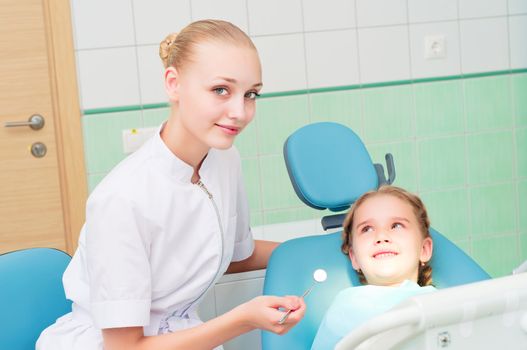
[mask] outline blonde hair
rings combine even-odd
[[[181,70],[188,62],[192,60],[192,56],[195,46],[206,41],[212,42],[229,43],[238,46],[242,45],[257,50],[251,40],[241,29],[229,22],[221,20],[201,20],[189,24],[178,33],[169,34],[160,44],[159,50],[159,54],[165,68],[174,67]]]
[[[352,247],[352,231],[355,211],[368,199],[378,195],[390,195],[398,198],[411,205],[419,226],[420,231],[424,238],[430,238],[429,230],[430,226],[429,218],[424,204],[419,197],[401,188],[395,186],[383,185],[379,189],[367,192],[364,194],[353,204],[344,221],[342,237],[343,241],[341,248],[343,253],[347,255]],[[421,286],[432,285],[432,269],[428,261],[418,265],[418,279],[417,283]],[[364,275],[361,270],[357,271],[361,284],[368,284]]]

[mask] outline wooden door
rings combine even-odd
[[[69,4],[69,0],[1,0],[0,5],[0,253],[30,247],[53,247],[72,253],[76,246],[77,237],[84,218],[84,204],[86,197],[86,187],[80,118]],[[28,126],[7,127],[6,123],[27,121],[34,113],[44,117],[45,125],[36,131]],[[46,146],[46,154],[39,158],[32,155],[31,148],[36,142]]]

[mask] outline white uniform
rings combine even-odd
[[[78,248],[63,277],[66,296],[73,301],[73,310],[43,332],[37,344],[37,349],[46,350],[103,349],[101,329],[120,327],[143,326],[145,335],[155,335],[201,324],[196,314],[196,306],[205,293],[224,273],[230,262],[248,258],[253,252],[254,244],[249,226],[248,205],[242,181],[239,155],[234,146],[228,150],[210,150],[200,169],[202,187],[191,183],[192,167],[177,158],[156,133],[144,146],[122,162],[101,182],[88,199],[86,223],[81,232]]]

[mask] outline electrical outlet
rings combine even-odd
[[[446,58],[446,40],[444,35],[434,35],[432,36],[426,36],[424,39],[424,55],[425,59],[441,59]]]
[[[126,155],[132,153],[143,145],[143,143],[151,137],[158,129],[156,126],[151,128],[147,128],[127,129],[122,131],[123,151]]]

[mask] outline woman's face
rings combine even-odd
[[[392,195],[380,194],[367,199],[355,210],[352,231],[352,244],[349,255],[353,266],[356,270],[361,269],[369,284],[395,286],[407,279],[417,282],[419,263],[428,261],[432,254],[432,238],[424,238],[412,206],[398,197]]]
[[[262,86],[260,62],[256,51],[252,48],[225,43],[206,42],[196,46],[190,61],[176,74],[176,81],[173,89],[169,94],[171,100],[177,111],[177,122],[184,132],[178,135],[184,137],[186,146],[207,152],[209,148],[226,149],[231,147],[235,138],[253,119],[255,111],[255,99]]]

